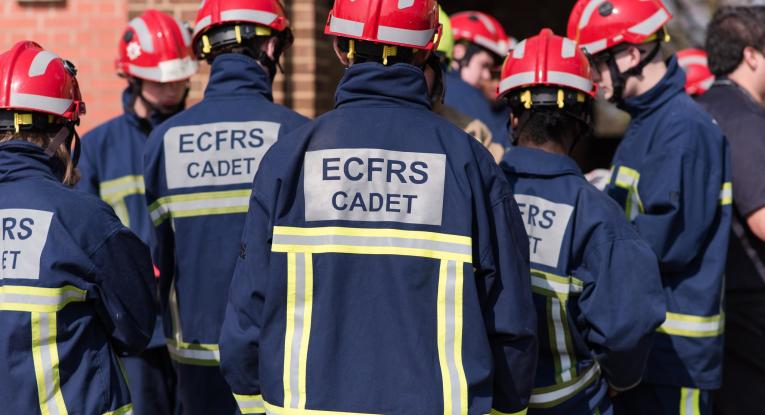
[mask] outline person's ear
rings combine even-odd
[[[757,56],[760,52],[753,48],[748,46],[743,49],[742,53],[743,57],[742,60],[752,72],[756,71],[759,64],[758,56]]]
[[[275,61],[275,55],[278,45],[279,40],[275,37],[271,37],[264,45],[263,47],[265,52],[269,58]]]
[[[515,116],[516,115],[511,115],[511,127],[512,129],[516,129],[518,127],[519,121],[519,117]]]
[[[339,60],[343,65],[347,67],[351,65],[351,62],[349,58],[347,53],[342,51],[339,46],[338,40],[337,36],[333,42],[333,47],[336,54]]]
[[[627,50],[628,55],[630,59],[629,63],[629,67],[633,67],[639,64],[642,58],[642,54],[640,49],[638,47],[634,46],[630,46]]]

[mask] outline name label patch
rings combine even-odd
[[[27,279],[34,280],[39,279],[41,255],[47,241],[50,224],[53,216],[53,212],[25,209],[0,209],[0,231],[2,232],[0,240],[0,279]]]
[[[525,228],[529,238],[531,262],[553,267],[557,267],[564,236],[574,209],[571,205],[554,203],[543,198],[529,195],[517,194],[515,198],[523,218]]]
[[[442,221],[446,158],[445,154],[403,152],[374,149],[331,149],[308,152],[305,156],[304,187],[306,221],[341,220],[381,222],[385,221],[429,225],[441,225]]]
[[[260,163],[267,150],[276,142],[281,125],[277,123],[256,121],[254,122],[226,122],[169,128],[164,137],[165,166],[168,189],[252,183]]]

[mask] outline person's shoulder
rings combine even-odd
[[[125,115],[123,114],[112,118],[98,125],[83,135],[82,138],[83,145],[87,145],[90,146],[100,144],[110,139],[115,128],[119,128],[125,121]]]
[[[724,145],[724,135],[720,127],[714,119],[702,106],[684,93],[678,95],[671,103],[670,110],[665,112],[660,119],[657,130],[660,140],[666,145],[695,152],[700,146],[707,146],[718,147]]]

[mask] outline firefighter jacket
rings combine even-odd
[[[482,91],[476,88],[462,80],[457,71],[446,71],[444,78],[446,92],[444,99],[445,104],[465,114],[480,120],[489,127],[494,142],[499,144],[504,148],[510,147],[510,134],[508,126],[509,116],[506,107],[501,108],[495,108],[490,100],[486,98]]]
[[[117,354],[138,353],[147,345],[153,329],[156,312],[152,294],[154,281],[149,250],[135,235],[122,225],[109,206],[95,197],[66,187],[54,171],[57,165],[38,147],[30,143],[13,141],[0,144],[0,195],[0,221],[3,226],[0,253],[0,400],[3,414],[22,414],[37,413],[54,415],[130,414],[132,409],[128,388]]]
[[[431,112],[423,71],[413,65],[365,63],[348,68],[336,94],[336,109],[276,144],[266,157],[256,179],[244,236],[244,243],[231,288],[221,340],[221,367],[244,413],[345,413],[368,414],[486,414],[493,408],[505,414],[522,410],[527,406],[536,360],[535,318],[528,270],[528,243],[510,188],[491,156],[477,140]]]
[[[630,225],[618,204],[587,182],[572,158],[535,149],[513,147],[501,164],[509,179],[529,237],[531,265],[531,283],[538,316],[539,358],[529,414],[592,414],[606,405],[608,386],[620,391],[634,386],[641,380],[655,331],[664,320],[666,311],[656,256]]]
[[[668,62],[668,71],[660,82],[646,93],[626,100],[622,107],[632,115],[632,120],[614,158],[611,179],[606,190],[625,210],[627,216],[638,232],[650,245],[658,258],[667,305],[666,320],[658,330],[644,379],[647,383],[705,389],[716,389],[720,386],[723,338],[722,288],[731,219],[732,187],[729,149],[723,134],[708,114],[684,92],[685,77],[674,56]]]

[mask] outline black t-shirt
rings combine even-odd
[[[726,270],[726,282],[728,290],[765,290],[765,243],[752,233],[746,222],[747,217],[765,206],[765,109],[761,106],[744,90],[730,80],[724,79],[717,81],[709,91],[701,96],[698,101],[715,119],[727,137],[731,148],[733,186],[734,214]]]

